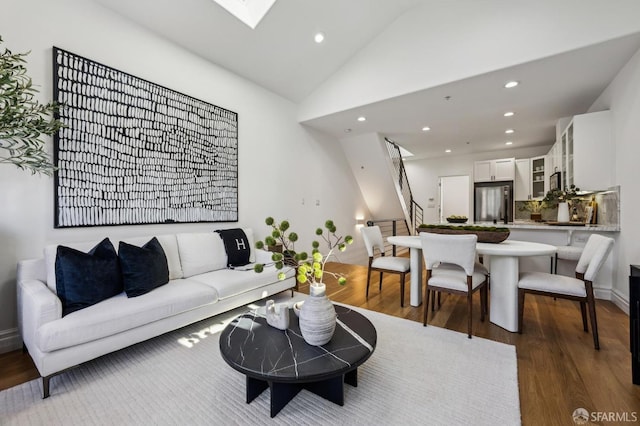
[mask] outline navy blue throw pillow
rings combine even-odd
[[[145,294],[154,289],[168,283],[169,279],[168,265],[165,253],[157,238],[154,237],[142,247],[136,246],[122,242],[119,243],[119,248],[118,253],[123,280],[124,290],[129,298],[139,296]]]
[[[58,245],[55,264],[56,284],[56,291],[62,303],[63,311],[63,316],[95,304],[123,292],[123,285],[116,251],[109,239],[105,238],[87,253],[71,248]]]
[[[235,228],[234,229],[216,230],[220,235],[223,240],[228,260],[228,267],[237,267],[246,265],[250,263],[250,245],[245,233],[241,228]]]

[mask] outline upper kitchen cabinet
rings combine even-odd
[[[612,131],[610,110],[573,116],[571,121],[562,133],[560,142],[561,146],[562,184],[564,188],[574,184],[582,190],[594,190],[605,189],[614,185],[614,153],[612,147]]]
[[[547,156],[538,157],[515,160],[515,170],[514,199],[517,201],[523,201],[543,198],[548,190],[548,180],[546,176],[546,170]]]
[[[506,159],[501,159],[481,161],[476,161],[474,164],[474,182],[500,181],[513,181],[515,177],[515,158],[508,158]]]
[[[546,156],[542,156],[531,158],[531,199],[543,199],[549,188],[549,181],[546,177],[546,165],[548,161]]]

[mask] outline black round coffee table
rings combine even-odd
[[[254,312],[243,314],[232,321],[223,331],[220,336],[220,349],[222,357],[231,367],[246,375],[246,400],[248,404],[269,387],[271,394],[271,417],[275,416],[301,389],[306,389],[330,401],[342,406],[344,402],[343,383],[357,387],[357,368],[369,358],[375,349],[377,338],[376,330],[369,320],[361,314],[346,307],[334,305],[338,316],[335,332],[330,342],[320,347],[308,345],[301,335],[297,316],[290,309],[290,327],[285,331],[274,328],[268,325],[265,318]]]

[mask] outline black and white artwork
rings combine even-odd
[[[238,118],[236,113],[54,47],[53,51],[54,99],[63,105],[58,117],[65,125],[54,138],[54,160],[58,168],[55,174],[55,227],[62,227],[189,222],[233,222],[238,220]]]

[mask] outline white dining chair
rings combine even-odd
[[[581,310],[584,331],[588,333],[588,328],[586,311],[588,306],[595,349],[599,351],[599,342],[595,301],[593,289],[593,282],[611,250],[614,240],[597,234],[592,234],[589,238],[578,261],[575,272],[575,278],[566,276],[541,272],[523,272],[519,274],[518,291],[518,332],[522,334],[525,294],[527,293],[579,301]]]
[[[480,290],[481,304],[481,322],[487,313],[488,298],[486,269],[476,268],[476,250],[477,236],[472,234],[464,235],[456,235],[421,233],[420,236],[426,271],[425,288],[426,299],[423,310],[424,314],[423,325],[427,325],[429,299],[432,291],[463,295],[467,296],[468,314],[468,338],[472,337],[472,329],[473,293]]]
[[[379,290],[381,293],[382,287],[383,273],[399,274],[400,278],[400,301],[401,307],[404,307],[404,297],[406,274],[410,272],[410,259],[406,257],[390,256],[385,256],[385,250],[383,238],[379,226],[367,226],[361,228],[361,231],[366,249],[369,256],[366,291],[366,297],[368,301],[369,289],[372,271],[376,271],[380,273],[379,282]],[[376,255],[376,248],[379,253]]]

